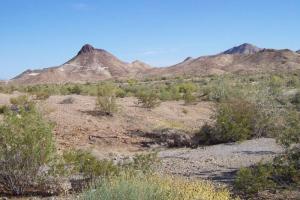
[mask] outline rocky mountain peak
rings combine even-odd
[[[261,51],[261,48],[259,48],[253,45],[248,43],[243,43],[245,44],[242,44],[238,46],[236,46],[223,52],[222,54],[253,54],[258,52]]]
[[[194,59],[192,57],[188,57],[185,59],[184,60],[183,62],[189,61]]]
[[[96,50],[93,46],[89,44],[85,44],[78,53],[79,56],[81,54],[93,52],[95,50]]]

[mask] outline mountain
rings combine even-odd
[[[90,45],[86,43],[80,50],[77,55],[67,62],[60,66],[47,68],[38,70],[27,70],[13,79],[12,81],[17,83],[26,84],[49,83],[81,82],[85,82],[90,81],[90,82],[102,80],[106,79],[126,77],[135,76],[135,74],[140,73],[150,68],[150,66],[140,61],[136,61],[129,63],[122,61],[110,53],[102,49],[97,49]]]
[[[300,70],[300,54],[288,49],[282,49],[282,50],[259,48],[251,44],[246,43],[227,50],[219,54],[208,56],[203,56],[196,58],[188,57],[179,63],[169,67],[154,68],[140,61],[136,61],[129,63],[122,61],[110,53],[102,49],[97,49],[90,45],[84,45],[80,50],[77,55],[67,62],[60,66],[36,70],[28,70],[13,79],[12,82],[23,84],[52,83],[81,82],[93,82],[108,79],[115,79],[132,77],[139,78],[188,75],[192,76],[196,75],[198,76],[215,74],[234,73],[244,74],[245,73],[257,73],[282,72]]]
[[[253,54],[258,52],[262,50],[262,49],[257,47],[253,45],[248,43],[244,43],[244,44],[234,47],[223,52],[220,54]]]
[[[295,52],[300,54],[300,50],[297,51]]]
[[[163,68],[155,68],[147,70],[146,76],[150,77],[157,76],[166,76],[191,75],[189,76],[198,75],[198,76],[205,75],[217,74],[232,73],[239,73],[241,74],[246,73],[277,72],[281,72],[299,70],[300,68],[300,55],[290,50],[286,49],[281,50],[269,49],[260,49],[253,45],[247,44],[243,44],[241,45],[230,49],[220,54],[209,56],[203,56],[193,59],[187,59],[180,63],[169,67]]]

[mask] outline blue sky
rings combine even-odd
[[[294,0],[181,0],[0,0],[0,79],[6,79],[11,78],[28,68],[32,69],[60,65],[75,55],[84,43],[89,43],[98,48],[106,49],[121,59],[129,62],[138,59],[156,66],[165,66],[177,63],[189,56],[196,57],[203,55],[214,54],[245,42],[253,43],[260,47],[300,49],[300,0]]]

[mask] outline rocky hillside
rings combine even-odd
[[[48,83],[82,82],[91,81],[91,82],[105,79],[135,76],[136,73],[142,72],[152,67],[148,65],[139,61],[135,61],[131,63],[127,63],[120,60],[116,57],[110,53],[102,49],[97,49],[92,46],[88,44],[83,46],[76,56],[64,64],[60,66],[42,69],[40,70],[28,70],[13,79],[12,81],[18,83],[25,84]]]
[[[202,56],[194,59],[190,58],[186,59],[182,62],[173,66],[165,68],[157,68],[151,69],[147,71],[147,76],[155,76],[162,75],[160,76],[189,75],[206,75],[213,74],[236,73],[255,73],[259,72],[286,71],[292,71],[300,69],[300,54],[299,54],[287,49],[280,50],[270,49],[262,49],[249,44],[242,44],[242,45],[232,48],[221,53],[216,55],[208,56]]]
[[[253,45],[248,43],[244,43],[244,44],[234,47],[223,52],[221,53],[224,54],[253,54],[258,52],[262,50],[262,49],[257,47]]]
[[[300,70],[300,56],[299,51],[295,52],[288,49],[279,50],[260,48],[250,44],[246,43],[239,46],[234,47],[218,54],[210,56],[203,56],[196,58],[187,57],[183,62],[169,67],[159,68],[154,68],[140,61],[136,61],[129,63],[122,61],[110,53],[102,49],[97,49],[88,44],[83,46],[76,56],[64,64],[60,66],[36,70],[28,70],[13,79],[12,82],[23,84],[50,83],[81,82],[91,82],[108,79],[114,79],[126,77],[134,77],[138,78],[167,76],[190,75],[205,75],[231,73],[248,73],[271,72],[282,72]]]

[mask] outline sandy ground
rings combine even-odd
[[[90,149],[96,154],[100,155],[104,153],[119,153],[134,152],[141,151],[140,142],[143,138],[133,137],[130,133],[137,131],[148,131],[167,128],[183,130],[189,132],[197,131],[204,123],[210,119],[212,104],[207,102],[200,102],[195,105],[186,105],[181,101],[176,101],[164,102],[159,106],[153,109],[149,110],[136,105],[137,99],[133,98],[128,98],[118,99],[119,110],[112,117],[108,116],[99,116],[95,110],[95,97],[75,95],[72,95],[75,100],[73,104],[61,104],[61,101],[71,96],[52,96],[44,102],[38,103],[46,118],[55,124],[54,132],[59,150],[69,148],[77,148]],[[8,104],[11,95],[4,94],[0,94],[0,104]]]

